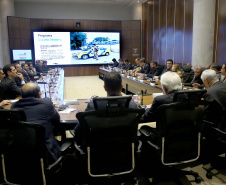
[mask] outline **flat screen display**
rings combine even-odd
[[[33,34],[34,48],[34,52],[35,60],[43,60],[47,61],[47,65],[79,65],[102,64],[108,64],[113,63],[112,60],[113,58],[120,59],[120,32],[44,32],[34,31]]]
[[[13,61],[24,60],[32,60],[32,54],[31,50],[25,50],[13,49],[12,51],[13,57]]]

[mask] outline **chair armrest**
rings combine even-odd
[[[153,142],[148,141],[147,142],[150,146],[155,148],[157,150],[161,149],[160,148],[160,147],[155,144],[151,143]]]
[[[143,126],[139,129],[139,133],[140,131],[141,135],[145,135],[143,136],[148,137],[151,135],[151,130],[152,128],[148,126],[145,125]]]
[[[66,130],[70,130],[76,128],[74,127],[78,124],[78,120],[62,120],[61,119],[60,124],[57,125],[57,126]]]
[[[62,155],[66,154],[69,149],[73,146],[73,140],[69,140],[71,139],[67,140],[62,144],[60,148],[61,154]]]
[[[74,146],[77,151],[79,151],[80,154],[83,155],[86,153],[77,145],[76,141],[74,141]]]
[[[62,166],[62,162],[65,157],[66,156],[60,156],[55,162],[51,164],[46,168],[46,172],[50,175],[56,173],[60,170]]]

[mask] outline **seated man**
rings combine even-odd
[[[44,73],[43,68],[42,70],[43,61],[39,60],[36,60],[36,63],[35,68],[38,76],[41,76],[42,73]]]
[[[3,67],[3,71],[5,75],[1,82],[1,86],[4,90],[5,98],[8,99],[14,99],[19,96],[21,95],[21,88],[19,88],[14,80],[14,78],[18,76],[17,72],[14,66],[12,65],[7,65]],[[23,80],[23,77],[21,73],[20,76],[22,80]]]
[[[169,72],[164,73],[161,78],[161,84],[163,91],[163,95],[155,97],[152,105],[151,108],[146,109],[146,110],[143,117],[141,119],[142,122],[152,122],[156,121],[157,117],[156,116],[158,107],[164,104],[168,104],[173,102],[173,98],[175,91],[182,90],[181,79],[176,73],[168,71]]]
[[[219,80],[220,80],[221,76],[221,67],[217,64],[212,64],[210,68],[211,69],[215,71]]]
[[[49,67],[47,65],[47,61],[43,61],[42,69],[44,73],[47,73],[49,71]]]
[[[124,65],[123,60],[121,59],[118,60],[119,63],[117,67],[117,68],[122,69],[123,69]]]
[[[201,78],[207,89],[207,93],[205,94],[203,98],[207,101],[211,103],[207,108],[206,120],[214,123],[217,124],[217,127],[226,129],[226,84],[221,82],[217,77],[216,71],[209,69],[207,70],[206,70],[202,73]],[[223,123],[225,125],[220,125]]]
[[[25,82],[24,78],[21,72],[21,67],[19,63],[15,63],[14,66],[17,72],[17,75],[14,79],[18,87],[22,87],[25,83]]]
[[[163,69],[159,66],[158,65],[157,61],[151,61],[150,64],[150,70],[148,74],[147,72],[147,76],[151,78],[153,78],[155,76],[159,76],[161,73]]]
[[[132,66],[129,61],[128,59],[124,59],[124,64],[123,69],[126,70],[132,70]]]
[[[182,84],[185,86],[191,86],[199,88],[203,88],[204,86],[203,82],[201,78],[201,75],[203,70],[202,66],[198,65],[197,64],[194,68],[194,76],[192,80],[190,81],[192,82]]]
[[[141,68],[140,73],[148,74],[150,70],[150,64],[146,63],[145,58],[142,58],[139,60],[139,64]]]
[[[122,84],[122,80],[120,74],[116,72],[110,72],[106,74],[104,78],[104,88],[107,93],[107,96],[122,96],[121,91],[123,87]],[[75,133],[75,139],[78,144],[80,144],[81,143],[82,135],[81,125],[78,123],[75,128],[74,135]],[[90,102],[89,102],[85,111],[94,110],[94,105],[92,101]],[[133,102],[131,101],[129,105],[130,108],[137,108],[137,105]]]
[[[118,67],[119,64],[115,58],[112,59],[112,60],[114,64],[113,65],[112,67]]]
[[[22,99],[21,99],[14,104],[13,103],[12,109],[16,109],[19,108],[24,110],[28,122],[32,122],[36,124],[36,123],[41,125],[44,126],[45,130],[46,146],[49,153],[49,157],[50,163],[54,162],[60,155],[60,148],[57,141],[54,136],[52,128],[55,124],[59,124],[60,122],[60,117],[58,113],[55,109],[50,99],[46,98],[40,98],[41,96],[40,87],[37,85],[33,83],[26,83],[22,88]]]
[[[161,74],[153,77],[156,79],[161,79],[161,77],[165,72],[170,71],[171,71],[173,64],[173,60],[172,59],[168,59],[166,65],[163,70]]]
[[[21,73],[23,75],[25,83],[32,82],[33,76],[28,70],[28,65],[26,63],[22,63],[21,68],[22,66]]]
[[[0,68],[0,83],[2,80],[5,76],[5,75],[2,68]]]

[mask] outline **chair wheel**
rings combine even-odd
[[[207,171],[206,176],[208,179],[212,179],[212,175],[213,176],[211,172],[208,172]]]
[[[202,181],[201,177],[197,176],[199,177],[195,177],[195,182],[197,183],[201,183],[201,179]]]

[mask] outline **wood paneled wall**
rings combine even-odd
[[[150,0],[143,4],[142,27],[143,39],[142,37],[143,45],[143,55],[148,61],[155,60],[160,64],[164,65],[167,59],[173,59],[175,63],[185,64],[186,63],[191,63],[192,55],[192,44],[193,22],[193,0]]]
[[[141,49],[141,21],[137,20],[126,21],[96,20],[79,20],[73,19],[75,20],[67,19],[69,20],[63,19],[34,19],[15,17],[8,17],[8,26],[9,34],[10,52],[12,48],[13,49],[32,49],[32,38],[31,31],[34,30],[54,30],[52,29],[58,30],[90,31],[94,30],[103,31],[121,31],[121,58],[128,58],[134,65],[134,58],[140,57]],[[65,76],[83,76],[98,75],[98,68],[101,66],[72,66],[70,67],[65,67]],[[138,55],[134,55],[133,48],[137,48]],[[76,28],[76,22],[80,22],[80,28]]]
[[[214,62],[219,64],[220,65],[224,65],[222,64],[226,63],[226,51],[225,53],[226,47],[226,9],[226,1],[224,0],[217,0],[216,7],[216,16],[215,38],[214,50],[213,57],[214,57],[213,60]]]

